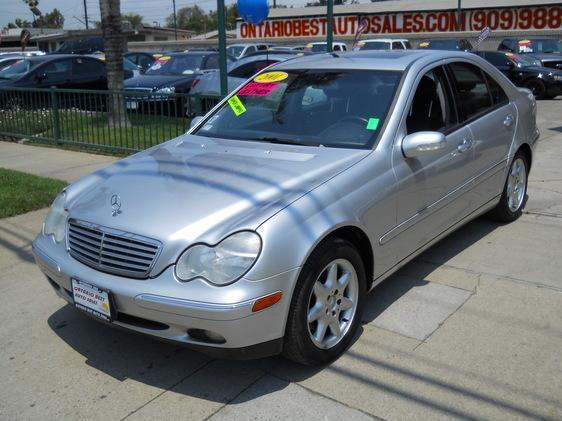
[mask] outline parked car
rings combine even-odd
[[[397,50],[410,49],[412,48],[410,42],[406,39],[398,39],[383,38],[379,39],[368,39],[357,42],[353,49],[354,51],[363,50]]]
[[[434,51],[423,54],[350,53],[344,56],[319,55],[279,63],[258,74],[203,118],[197,120],[189,133],[118,162],[68,186],[55,200],[33,245],[36,261],[55,293],[90,316],[140,333],[179,342],[217,356],[250,358],[280,353],[303,364],[325,364],[343,354],[359,331],[367,292],[440,239],[477,216],[489,211],[501,222],[519,218],[526,200],[528,176],[538,135],[535,100],[528,90],[514,87],[495,67],[474,54]]]
[[[289,46],[274,46],[269,48],[269,51],[303,51],[307,47],[304,45],[291,45]]]
[[[141,68],[129,60],[125,57],[123,57],[124,78],[125,80],[139,75],[141,74],[142,70]],[[104,53],[96,53],[94,54],[90,54],[89,56],[93,57],[105,62],[106,58]]]
[[[142,52],[131,52],[124,54],[124,57],[131,61],[133,63],[138,66],[144,71],[145,71],[155,62],[157,58],[153,54]]]
[[[60,46],[55,50],[53,54],[91,54],[105,51],[104,45],[104,41],[102,37],[90,37],[88,38],[70,39],[62,42]]]
[[[228,66],[228,92],[230,92],[242,84],[249,78],[270,65],[297,57],[303,52],[287,51],[275,51],[266,54],[262,53],[254,53],[251,55],[243,58],[232,63]],[[220,73],[216,71],[202,74],[196,77],[193,82],[189,93],[203,95],[220,95]]]
[[[430,40],[424,40],[418,43],[418,48],[421,49],[439,50],[460,51],[471,51],[473,48],[471,43],[466,39],[432,39]]]
[[[518,54],[531,55],[536,59],[540,60],[543,66],[556,69],[562,69],[562,41],[558,39],[528,38],[505,38],[498,47],[498,51],[504,51]]]
[[[531,90],[537,99],[550,99],[562,94],[562,70],[557,70],[543,67],[539,60],[534,59],[532,55],[518,55],[510,52],[494,51],[479,51],[475,53],[487,60],[495,66],[511,80],[515,85],[527,88]]]
[[[305,45],[304,51],[312,52],[317,53],[323,53],[327,52],[327,42],[313,42]],[[342,42],[332,42],[332,51],[337,52],[342,52],[347,51],[347,45]]]
[[[107,89],[106,69],[104,63],[93,57],[81,55],[46,55],[25,58],[0,71],[0,87],[57,88],[82,89]]]
[[[273,46],[272,44],[262,43],[244,43],[240,44],[233,44],[229,45],[226,49],[227,53],[228,54],[237,59],[239,59],[253,53],[260,51],[264,51]]]
[[[170,109],[174,115],[185,116],[185,99],[169,94],[180,94],[189,93],[193,80],[203,72],[219,69],[219,54],[215,52],[203,51],[202,52],[176,53],[159,57],[145,73],[125,81],[124,86],[126,91],[165,94],[161,95],[140,96],[128,98],[126,106],[130,109],[142,108],[148,110],[155,107],[159,109]],[[226,56],[229,63],[236,60],[230,56]],[[164,108],[161,103],[163,102],[169,103]]]

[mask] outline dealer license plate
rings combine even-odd
[[[110,298],[109,292],[92,285],[73,279],[72,280],[72,289],[75,305],[77,308],[109,322],[112,318]]]

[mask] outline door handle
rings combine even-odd
[[[473,144],[473,143],[472,139],[470,139],[464,138],[457,148],[458,152],[463,153],[467,152],[468,151],[472,148]]]
[[[506,127],[510,127],[513,123],[514,119],[512,115],[510,114],[506,116],[503,122],[504,126]]]

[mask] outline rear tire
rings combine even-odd
[[[490,218],[499,222],[513,222],[521,216],[526,200],[528,181],[528,173],[529,165],[526,156],[519,150],[515,156],[509,168],[507,179],[505,183],[501,198],[498,204],[489,214]]]
[[[366,276],[363,262],[356,248],[349,241],[333,238],[322,242],[312,253],[303,267],[295,288],[287,320],[283,354],[287,358],[302,364],[313,366],[327,364],[342,355],[351,343],[360,326],[366,288]]]

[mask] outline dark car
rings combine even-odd
[[[210,70],[215,70],[219,68],[219,54],[211,51],[203,51],[201,52],[174,53],[158,58],[145,73],[125,81],[124,85],[126,90],[134,92],[155,93],[164,95],[156,95],[132,97],[127,99],[127,108],[132,109],[142,108],[147,109],[155,108],[172,109],[179,115],[185,115],[183,101],[173,94],[189,93],[193,80],[200,74]],[[227,56],[227,63],[235,61],[233,57]],[[168,102],[166,106],[162,106],[162,102]]]
[[[503,51],[518,54],[528,54],[541,61],[542,66],[557,69],[562,69],[562,41],[558,39],[544,38],[504,38],[498,47],[498,51]]]
[[[124,53],[124,57],[131,61],[133,63],[138,66],[145,72],[157,59],[154,55],[149,53],[143,52],[130,52],[125,54]]]
[[[509,52],[491,51],[480,51],[475,53],[479,55],[491,63],[509,78],[516,86],[525,87],[531,90],[537,99],[552,98],[562,94],[562,71],[543,67],[540,62],[530,55],[520,55]]]
[[[18,61],[10,66],[0,70],[0,87],[48,88],[52,87],[74,89],[107,89],[107,81],[105,65],[102,61],[92,57],[77,55],[44,55],[46,56],[27,57]]]
[[[90,54],[98,52],[105,52],[104,41],[102,37],[91,37],[89,38],[72,39],[64,41],[54,52],[54,54]]]
[[[466,39],[432,39],[430,40],[424,40],[419,43],[418,46],[419,49],[443,50],[456,51],[471,51],[473,48],[470,42]]]

